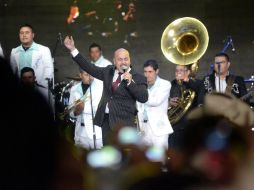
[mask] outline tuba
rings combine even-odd
[[[165,57],[171,62],[175,64],[184,65],[191,65],[191,77],[194,79],[198,70],[198,61],[202,56],[205,52],[208,46],[209,38],[207,30],[205,26],[198,20],[194,18],[190,17],[184,17],[174,21],[167,26],[162,35],[161,40],[161,49]],[[179,99],[178,106],[174,107],[169,107],[168,112],[168,116],[171,124],[175,124],[187,111],[191,105],[195,97],[195,92],[189,89],[182,91],[182,95]]]

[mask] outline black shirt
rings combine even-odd
[[[90,84],[85,84],[83,83],[81,84],[82,88],[83,94],[85,94],[87,90],[90,86]]]

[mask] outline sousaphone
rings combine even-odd
[[[182,65],[188,65],[192,64],[191,69],[191,74],[194,78],[198,69],[198,60],[202,57],[206,50],[208,46],[209,38],[207,30],[203,23],[196,19],[191,17],[184,17],[174,21],[167,26],[162,35],[161,40],[161,49],[165,57],[172,63]],[[189,108],[195,96],[195,92],[192,90],[185,90],[182,92],[182,96],[179,101],[178,106],[169,108],[168,113],[168,117],[172,124],[176,123],[186,112]]]

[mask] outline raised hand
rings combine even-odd
[[[66,36],[64,40],[64,43],[65,47],[71,51],[74,51],[72,50],[76,49],[73,38],[71,37],[73,36]]]

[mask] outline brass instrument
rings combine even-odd
[[[63,112],[59,114],[59,118],[63,120],[66,115],[70,113],[73,109],[75,109],[76,106],[83,102],[86,102],[90,96],[87,96],[86,94],[84,95],[79,99],[75,101],[71,104],[66,107]]]
[[[175,64],[184,65],[188,65],[192,64],[191,69],[191,74],[194,78],[198,69],[198,61],[202,56],[205,52],[208,46],[209,38],[207,30],[205,26],[198,20],[194,18],[190,17],[184,17],[174,21],[167,26],[162,35],[161,40],[161,49],[165,57],[171,62]],[[192,103],[195,96],[195,91],[188,89],[190,90],[184,90],[179,100],[178,106],[174,107],[170,107],[168,110],[168,117],[172,124],[176,123],[186,112],[189,108]]]
[[[195,91],[189,89],[185,89],[187,90],[184,90],[181,96],[178,101],[178,105],[174,107],[169,107],[168,110],[168,116],[171,123],[172,124],[174,124],[179,121],[190,107],[194,99],[196,94]]]

